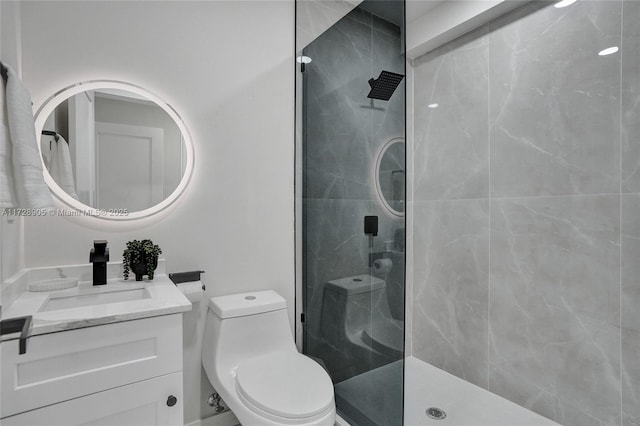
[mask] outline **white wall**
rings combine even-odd
[[[11,1],[1,1],[0,6],[0,57],[4,63],[6,63],[12,67],[20,74],[20,61],[21,53],[19,33],[20,21],[20,3]]]
[[[293,58],[294,42],[294,3],[288,1],[133,2],[22,2],[22,24],[24,81],[32,93],[35,109],[54,92],[78,81],[98,79],[122,80],[144,87],[169,102],[185,120],[195,145],[195,171],[189,188],[178,201],[164,212],[147,220],[125,224],[104,223],[87,218],[73,219],[57,217],[25,220],[25,260],[27,266],[88,263],[89,250],[94,239],[107,239],[111,248],[111,261],[120,260],[126,241],[136,238],[151,238],[162,247],[169,271],[204,269],[208,296],[271,288],[275,289],[287,299],[293,322],[294,280],[294,140],[293,130],[294,110]],[[203,325],[191,312],[185,319],[185,412],[185,421],[189,422],[210,414],[202,403],[210,388],[201,372],[196,326]]]

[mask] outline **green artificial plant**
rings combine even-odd
[[[127,242],[127,247],[123,253],[123,271],[124,279],[128,281],[129,274],[133,267],[133,265],[140,264],[144,264],[146,267],[146,273],[151,281],[154,276],[154,270],[157,265],[158,257],[162,252],[161,248],[148,239],[143,240],[135,240]]]

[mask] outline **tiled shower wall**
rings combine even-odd
[[[414,224],[413,355],[567,426],[610,425],[640,426],[640,1],[582,1],[561,9],[547,3],[533,2],[414,61]],[[599,50],[619,45],[619,53],[599,57]]]
[[[337,383],[367,368],[367,359],[344,360],[345,352],[342,348],[327,347],[323,335],[332,331],[322,327],[322,307],[325,283],[330,280],[369,273],[369,239],[363,232],[363,218],[367,215],[379,215],[379,236],[374,239],[375,251],[382,251],[384,240],[393,240],[395,231],[404,227],[404,218],[396,217],[386,212],[376,194],[373,171],[378,153],[389,139],[405,136],[405,109],[404,82],[399,86],[389,102],[368,99],[369,79],[378,77],[382,69],[404,74],[400,28],[357,7],[312,42],[303,52],[312,59],[304,74],[305,95],[303,162],[304,264],[306,353],[323,359]],[[391,308],[402,319],[404,299],[404,262],[395,262],[393,276],[399,277],[394,284],[388,281],[387,288],[395,296]]]

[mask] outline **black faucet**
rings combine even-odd
[[[94,240],[94,248],[91,249],[90,254],[90,260],[93,264],[93,285],[103,285],[107,283],[107,263],[109,260],[109,250],[107,247],[108,242],[105,240]]]

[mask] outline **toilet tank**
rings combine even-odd
[[[205,369],[212,365],[225,368],[231,365],[236,365],[243,359],[256,354],[284,350],[296,350],[287,312],[286,301],[273,290],[236,294],[210,298],[206,322],[202,353]]]
[[[209,303],[209,308],[221,319],[227,319],[252,315],[285,309],[287,308],[285,299],[272,290],[263,291],[235,294],[210,298]]]
[[[325,286],[322,308],[322,333],[326,340],[336,345],[341,345],[347,338],[360,332],[370,321],[372,316],[380,307],[384,297],[385,282],[379,278],[365,274],[328,281]]]

